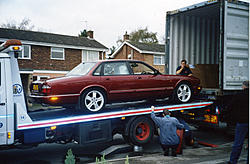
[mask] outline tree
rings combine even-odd
[[[157,34],[158,33],[149,32],[147,26],[146,28],[142,29],[144,28],[141,28],[137,30],[131,32],[130,35],[130,41],[145,43],[158,43]]]
[[[116,48],[115,46],[111,46],[113,47],[109,48],[110,52],[110,56],[111,55],[115,52]]]
[[[87,37],[87,30],[85,29],[82,31],[81,30],[79,35],[78,33],[78,37]]]
[[[158,43],[157,34],[157,32],[153,33],[155,32],[149,32],[147,27],[145,28],[140,28],[131,32],[129,35],[129,40],[134,42],[149,43]],[[122,37],[119,37],[116,43],[118,44],[118,45],[122,43],[124,41],[120,38]]]
[[[0,27],[5,28],[13,29],[26,30],[30,30],[30,31],[34,29],[34,25],[31,24],[31,20],[29,18],[25,18],[19,23],[18,23],[14,20],[10,20],[6,23],[1,24]]]

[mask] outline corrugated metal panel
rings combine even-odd
[[[224,25],[225,23],[224,32],[224,65],[223,70],[224,68],[223,90],[234,90],[241,89],[242,82],[249,79],[249,10],[249,6],[245,5],[241,5],[233,3],[229,3],[225,2],[225,14]]]
[[[169,51],[165,53],[169,61],[168,74],[175,74],[177,66],[178,67],[182,59],[186,59],[189,64],[219,64],[219,88],[225,90],[239,90],[243,81],[249,79],[249,23],[249,4],[241,1],[234,2],[230,2],[225,1],[225,11],[223,7],[224,1],[218,1],[218,2],[210,4],[203,3],[199,6],[194,5],[190,8],[185,8],[185,10],[176,10],[176,12],[168,12],[168,18],[170,23],[169,36],[166,36],[167,40],[166,45]]]
[[[213,10],[209,16],[204,16],[200,14],[201,10],[196,11],[192,10],[189,14],[188,11],[170,16],[170,25],[169,48],[169,74],[175,74],[176,70],[182,59],[187,59],[188,63],[193,65],[196,64],[218,64],[218,58],[217,51],[219,39],[218,40],[219,34],[219,19],[218,15],[220,10],[214,10],[210,5],[207,10],[203,10],[206,14]],[[218,8],[218,5],[214,5],[215,8]]]

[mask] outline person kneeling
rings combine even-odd
[[[165,109],[163,111],[163,116],[165,117],[156,117],[155,113],[154,112],[154,106],[152,106],[151,109],[152,109],[151,116],[152,119],[155,123],[160,129],[160,143],[162,148],[164,152],[164,156],[168,156],[169,154],[169,149],[171,149],[171,154],[172,156],[176,156],[176,150],[180,142],[179,136],[178,136],[176,132],[178,127],[178,129],[183,129],[184,127],[184,125],[179,122],[175,117],[170,117],[170,113],[169,110]]]

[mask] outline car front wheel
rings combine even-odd
[[[175,89],[174,94],[174,98],[175,102],[180,103],[185,103],[190,101],[192,97],[192,92],[191,88],[189,84],[183,82],[183,83],[178,84],[178,85]]]
[[[101,110],[105,106],[106,102],[106,96],[104,92],[100,89],[96,88],[91,88],[93,89],[87,89],[83,94],[81,97],[81,101],[80,104],[82,109],[87,110],[90,112],[97,112]]]

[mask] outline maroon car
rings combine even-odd
[[[44,81],[36,81],[32,83],[30,87],[31,93],[30,97],[42,103],[53,105],[59,105],[72,104],[79,105],[81,109],[86,109],[92,112],[100,111],[104,107],[106,103],[117,102],[122,102],[140,100],[149,100],[165,98],[173,95],[173,99],[179,103],[184,103],[190,101],[193,95],[199,93],[201,89],[200,84],[200,80],[194,77],[174,75],[163,75],[157,70],[145,63],[140,61],[130,60],[105,60],[107,61],[89,62],[84,62],[80,64],[63,77],[51,79]]]

